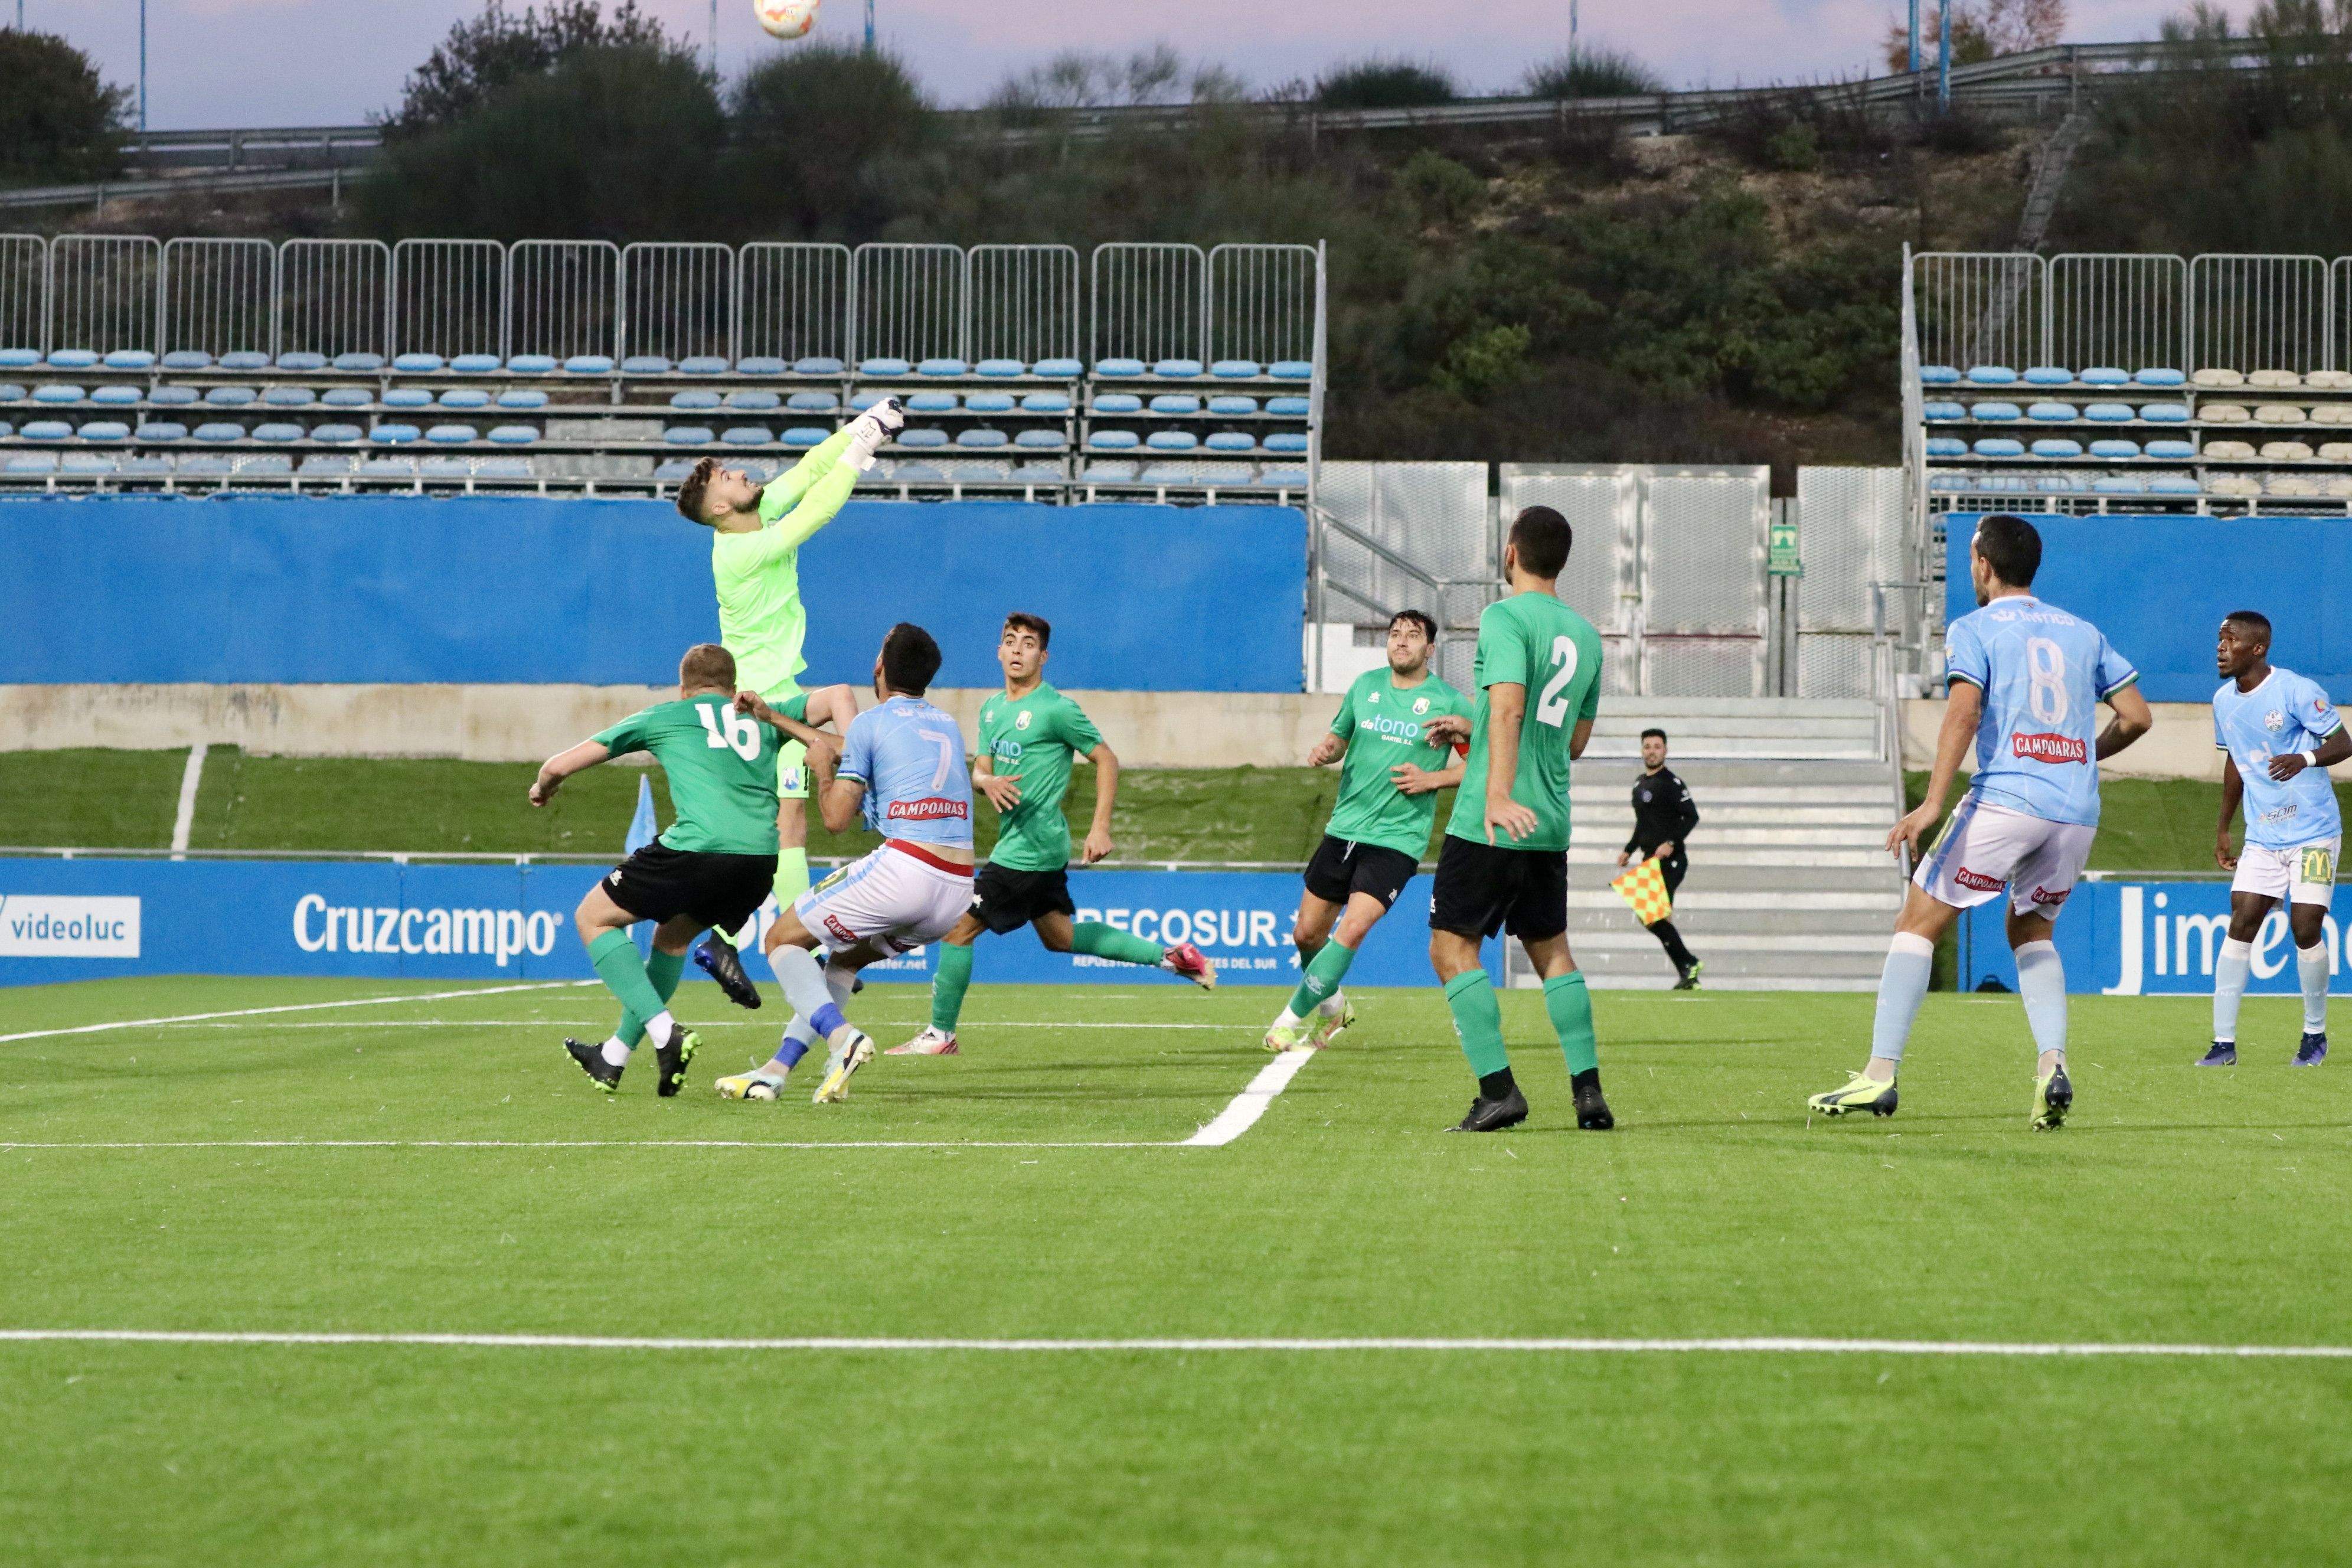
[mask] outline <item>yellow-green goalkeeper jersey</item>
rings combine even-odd
[[[736,658],[738,688],[760,692],[773,702],[798,690],[797,677],[806,667],[802,652],[807,625],[797,574],[797,549],[840,511],[860,475],[852,465],[840,461],[850,437],[845,426],[762,489],[757,510],[763,526],[755,531],[714,533],[711,565],[719,601],[721,642]]]
[[[1090,756],[1102,742],[1099,733],[1078,705],[1049,684],[1044,682],[1018,700],[1001,691],[983,701],[978,723],[978,746],[998,777],[1018,776],[1021,798],[1014,806],[1000,815],[998,839],[989,857],[991,864],[1018,871],[1050,871],[1063,868],[1070,858],[1070,837],[1063,805],[1070,780],[1073,754]]]
[[[1396,786],[1391,770],[1407,763],[1433,773],[1448,766],[1450,747],[1423,739],[1425,721],[1441,716],[1471,713],[1470,704],[1454,688],[1432,675],[1412,687],[1398,686],[1386,667],[1360,676],[1346,694],[1330,729],[1347,742],[1337,802],[1326,831],[1330,837],[1396,849],[1418,859],[1427,851],[1438,792],[1407,795]]]
[[[1519,593],[1490,605],[1481,614],[1475,667],[1477,689],[1470,752],[1447,829],[1449,836],[1482,843],[1488,842],[1485,816],[1489,762],[1490,688],[1498,683],[1517,683],[1526,690],[1517,771],[1509,796],[1536,814],[1538,825],[1528,838],[1514,840],[1497,831],[1495,845],[1522,850],[1565,851],[1570,841],[1569,745],[1575,724],[1596,716],[1602,664],[1601,638],[1590,622],[1550,593]]]
[[[730,697],[705,692],[689,699],[661,703],[636,713],[593,736],[615,757],[636,750],[651,752],[667,774],[675,819],[658,841],[676,850],[772,856],[778,852],[777,752],[782,737],[771,726],[736,711]],[[805,699],[796,704],[774,704],[784,715],[804,722]]]

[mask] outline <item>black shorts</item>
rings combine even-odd
[[[640,919],[662,922],[688,914],[707,926],[730,933],[739,930],[763,903],[773,889],[776,856],[677,850],[656,841],[640,847],[603,879],[601,885],[614,903]]]
[[[1328,903],[1344,905],[1354,892],[1362,892],[1376,898],[1385,909],[1391,906],[1418,869],[1415,858],[1393,848],[1325,836],[1306,868],[1303,880],[1308,893]]]
[[[1566,928],[1567,860],[1565,851],[1510,849],[1450,836],[1444,837],[1436,872],[1430,920],[1431,928],[1476,940],[1504,930],[1524,941],[1538,941],[1560,935]]]
[[[992,862],[982,864],[976,871],[971,913],[982,920],[990,931],[1000,935],[1013,932],[1050,912],[1074,917],[1076,909],[1068,889],[1066,868],[1046,871],[1027,871],[1001,867]]]

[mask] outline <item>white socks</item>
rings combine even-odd
[[[605,1063],[617,1067],[625,1067],[632,1054],[632,1047],[624,1042],[616,1035],[609,1037],[603,1045],[601,1054]]]
[[[1324,1017],[1339,1017],[1345,1004],[1343,990],[1335,990],[1330,995],[1316,1005],[1315,1012]],[[1292,1027],[1304,1021],[1286,1004],[1276,1022],[1276,1027]]]
[[[1927,938],[1910,932],[1897,932],[1892,937],[1877,997],[1873,1033],[1872,1058],[1900,1064],[1909,1033],[1932,976],[1934,944]]]
[[[2325,1033],[2331,964],[2328,944],[2324,940],[2311,947],[2297,950],[2297,965],[2304,1006],[2304,1032],[2308,1034]]]
[[[2067,1003],[2063,964],[2053,942],[2046,940],[2025,944],[2013,951],[2020,987],[2019,991],[2038,1051],[2063,1055],[2067,1039]]]
[[[2215,967],[2213,1005],[2213,1041],[2234,1044],[2241,1005],[2249,983],[2251,965],[2251,943],[2224,938]]]

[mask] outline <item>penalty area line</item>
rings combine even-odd
[[[171,1331],[102,1329],[0,1329],[0,1341],[255,1346],[339,1346],[682,1352],[740,1352],[1057,1353],[1375,1352],[1578,1355],[1714,1353],[2053,1359],[2119,1357],[2253,1360],[2352,1360],[2352,1345],[2308,1345],[2081,1342],[1990,1342],[1766,1337],[1664,1339],[1596,1338],[1306,1337],[1273,1338],[1143,1337],[1134,1338],[663,1337],[505,1333]]]
[[[528,983],[457,990],[310,1003],[103,1023],[0,1035],[0,1043],[131,1029],[194,1024],[214,1020],[255,1017],[289,1013],[452,999],[600,984],[600,980]]]

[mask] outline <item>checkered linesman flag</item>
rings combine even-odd
[[[1622,873],[1609,885],[1626,900],[1644,925],[1651,925],[1668,918],[1672,911],[1671,900],[1664,880],[1660,859],[1654,856]]]

